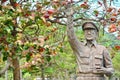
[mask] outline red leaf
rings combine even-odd
[[[39,47],[39,52],[42,52],[46,49],[42,47],[40,49]]]
[[[110,34],[111,33],[116,31],[116,28],[111,28],[113,29],[109,29]]]
[[[114,8],[109,8],[108,7],[107,12],[111,12],[113,9]]]
[[[26,17],[30,16],[30,13],[27,13],[23,15]]]
[[[55,11],[56,10],[50,9],[46,12],[48,12],[48,14],[53,14]]]
[[[89,4],[88,6],[87,2],[85,2],[79,6],[82,8],[87,9],[89,8]]]
[[[111,33],[116,31],[117,29],[115,24],[111,24],[109,27],[109,30],[107,30]]]
[[[117,13],[113,13],[112,16],[117,16]]]
[[[118,50],[120,50],[120,46],[118,45],[117,45],[114,47]]]
[[[43,16],[46,18],[49,18],[50,15],[47,13],[46,12]]]
[[[45,41],[49,39],[49,36],[46,36],[44,40]]]
[[[7,1],[8,0],[2,0],[1,3],[3,3]]]
[[[67,5],[69,3],[66,1],[62,1],[61,4],[63,5]]]
[[[115,24],[111,24],[110,27],[111,28],[116,28],[116,25]]]
[[[19,7],[20,5],[20,4],[15,2],[13,5],[15,7]]]
[[[87,2],[84,2],[84,4],[87,4]]]
[[[113,22],[117,20],[115,17],[110,18],[111,21]]]

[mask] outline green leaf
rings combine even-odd
[[[0,51],[5,47],[2,45],[0,45]]]
[[[3,61],[6,61],[7,60],[7,56],[4,56],[3,59]]]
[[[61,50],[59,51],[63,53],[63,48],[62,47],[58,48]]]
[[[96,10],[94,10],[94,14],[98,14],[99,12]]]
[[[50,54],[49,49],[50,48],[46,48],[45,52],[46,51],[45,53],[47,54]]]
[[[0,5],[0,10],[2,10],[2,5]]]
[[[9,15],[12,16],[13,16],[13,12],[14,12],[11,8],[8,12]]]
[[[8,57],[9,53],[7,52],[2,52],[2,53],[4,57]]]
[[[29,61],[31,58],[30,54],[32,53],[28,53],[26,56],[26,61]]]
[[[17,45],[16,53],[19,53],[23,50],[21,46],[19,45]]]
[[[48,73],[53,73],[54,71],[54,69],[50,67],[49,67],[45,69],[45,72]]]
[[[24,45],[23,48],[25,50],[26,50],[30,47],[28,45]]]
[[[46,59],[49,63],[51,59],[51,57],[50,56],[46,56]]]

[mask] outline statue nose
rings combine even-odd
[[[89,32],[88,30],[88,34],[91,34],[90,30]]]

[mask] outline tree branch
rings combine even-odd
[[[9,69],[10,63],[8,59],[8,62],[6,66],[0,71],[0,76],[4,74],[6,71],[7,70]]]
[[[53,23],[57,23],[61,25],[67,25],[61,22],[59,22],[55,19],[56,20],[52,20],[48,19],[47,21],[49,21]]]
[[[106,10],[107,10],[107,6],[108,8],[107,4],[107,0],[103,0],[103,3]]]

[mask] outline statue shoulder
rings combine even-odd
[[[81,44],[84,45],[86,44],[86,41],[80,41]]]
[[[102,50],[108,50],[107,47],[101,44],[98,44],[98,48]]]
[[[105,46],[101,44],[97,44],[97,48],[102,49],[102,50],[107,49],[106,46]]]

